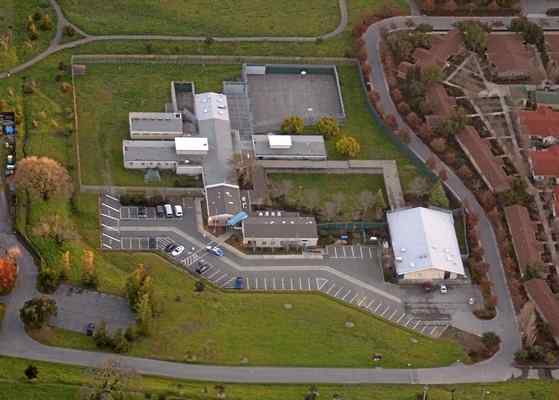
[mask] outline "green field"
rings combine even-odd
[[[322,34],[335,29],[339,22],[340,16],[337,0],[308,0],[303,2],[295,0],[274,1],[268,0],[169,0],[162,2],[155,2],[147,0],[99,0],[94,8],[87,0],[63,0],[59,2],[69,19],[88,32],[98,34],[117,33],[124,34],[143,33],[163,33],[171,35],[221,36],[255,36],[259,35],[274,36],[309,36]]]
[[[381,189],[385,194],[384,180],[382,175],[351,174],[347,175],[341,174],[318,174],[314,173],[294,174],[275,173],[273,174],[268,174],[268,182],[275,186],[281,186],[288,182],[289,192],[286,197],[290,206],[298,208],[309,207],[309,191],[316,191],[319,195],[319,201],[315,208],[324,210],[327,203],[335,200],[336,196],[342,196],[343,201],[340,207],[338,218],[343,221],[348,221],[353,219],[354,213],[360,209],[359,198],[360,194],[365,191],[369,191],[374,195]],[[373,216],[370,212],[367,217],[372,220]]]
[[[91,382],[91,376],[82,368],[51,363],[37,362],[14,358],[0,357],[0,400],[73,400],[77,398],[81,386]],[[464,385],[430,386],[428,391],[430,400],[451,400],[451,390],[455,391],[454,398],[458,400],[479,400],[481,391],[486,391],[485,400],[556,400],[559,389],[559,382],[540,380],[517,380],[508,382],[483,385],[476,384]],[[143,376],[133,380],[130,385],[138,393],[129,400],[155,398],[160,395],[181,396],[177,399],[207,400],[216,398],[215,383],[165,379],[147,376]],[[336,393],[346,400],[414,400],[417,394],[423,393],[423,385],[400,385],[378,384],[376,385],[318,385],[319,399],[332,399]],[[269,400],[304,399],[311,383],[306,385],[240,384],[232,384],[224,383],[226,398],[232,400]],[[25,382],[23,371],[31,363],[37,367],[39,372],[37,382],[31,384]]]
[[[450,341],[430,339],[402,329],[319,295],[307,294],[251,294],[225,293],[208,287],[202,294],[194,293],[194,281],[154,254],[116,254],[103,255],[118,272],[108,286],[102,286],[101,290],[119,288],[118,293],[122,294],[125,276],[137,263],[143,263],[151,269],[162,314],[155,321],[152,335],[133,344],[129,355],[170,360],[235,365],[326,366],[352,367],[377,365],[388,368],[403,367],[409,364],[419,367],[451,364],[457,360],[468,360],[458,345]],[[61,331],[57,331],[47,340],[53,345],[92,349],[92,339],[84,335]],[[375,364],[370,361],[371,354],[376,352],[384,354],[384,360]],[[353,328],[344,327],[347,320],[356,324]],[[292,304],[292,309],[286,309],[285,304]],[[99,273],[106,275],[98,266]],[[412,343],[414,337],[419,343]]]
[[[6,51],[0,45],[0,72],[8,69],[24,62],[47,48],[55,33],[56,19],[55,13],[50,7],[49,2],[44,0],[3,0],[0,3],[0,38],[4,33],[11,32],[12,37],[11,44]],[[53,29],[49,31],[38,30],[39,35],[38,39],[33,41],[29,40],[26,30],[27,17],[31,15],[36,11],[49,14],[53,22]]]

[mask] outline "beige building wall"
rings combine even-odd
[[[445,271],[439,269],[433,268],[420,271],[406,274],[404,275],[404,279],[409,280],[441,280],[445,279]],[[451,272],[450,275],[447,279],[457,279],[457,274]]]
[[[244,237],[243,240],[243,245],[251,247],[268,248],[277,248],[286,247],[289,245],[293,246],[297,246],[316,247],[319,238],[297,239],[292,239],[290,240],[274,238],[248,238]]]

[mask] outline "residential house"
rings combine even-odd
[[[551,290],[548,284],[542,279],[531,279],[524,284],[528,298],[533,302],[538,313],[543,321],[549,326],[549,330],[554,341],[559,347],[559,300],[555,294]]]
[[[520,205],[514,205],[505,208],[505,216],[511,237],[517,261],[519,265],[522,276],[529,266],[538,265],[542,264],[540,247],[536,236],[535,223],[531,221],[527,208]]]
[[[559,138],[559,112],[553,111],[550,107],[539,106],[535,111],[527,110],[518,111],[519,124],[523,135],[529,139],[542,139],[550,137],[555,138]]]
[[[545,181],[549,179],[556,180],[559,176],[559,144],[555,144],[546,149],[540,150],[531,150],[529,153],[529,164],[531,173],[535,181]]]
[[[492,73],[495,80],[512,81],[527,81],[537,77],[540,68],[540,64],[538,60],[537,53],[534,47],[529,45],[524,44],[522,37],[516,33],[508,34],[502,34],[489,34],[487,42],[487,57],[491,66]]]

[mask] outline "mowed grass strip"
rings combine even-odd
[[[467,360],[459,344],[445,340],[434,340],[392,325],[363,312],[338,303],[321,295],[301,294],[226,293],[209,287],[202,293],[194,293],[195,281],[155,254],[108,253],[101,255],[120,271],[119,281],[109,285],[110,289],[120,284],[122,295],[124,278],[136,264],[143,263],[151,269],[161,315],[155,319],[153,335],[134,343],[129,355],[177,361],[237,365],[361,367],[376,365],[388,368],[404,367],[410,364],[417,367],[448,365],[459,359]],[[92,339],[76,333],[58,330],[46,340],[53,345],[91,349]],[[374,353],[383,353],[384,360],[374,364],[370,357]],[[103,276],[107,267],[104,262],[99,262],[98,273]],[[352,322],[354,327],[346,328],[346,322]]]
[[[38,362],[15,358],[0,357],[0,400],[74,400],[79,397],[80,386],[91,383],[90,374],[83,368],[52,363]],[[454,397],[461,400],[479,400],[481,391],[485,390],[490,393],[485,395],[487,400],[505,399],[510,400],[556,400],[559,389],[559,382],[548,380],[508,380],[510,381],[483,385],[475,384],[443,385],[430,385],[428,392],[430,400],[448,400]],[[217,398],[215,383],[170,379],[148,376],[143,376],[133,380],[130,385],[132,390],[141,391],[130,399],[158,398],[160,394],[174,395],[178,399],[212,399]],[[423,393],[423,385],[372,384],[350,385],[334,385],[318,384],[320,398],[331,399],[337,395],[344,399],[353,400],[410,400]],[[271,400],[304,399],[312,382],[300,385],[288,384],[224,384],[227,399],[238,400]],[[32,384],[25,382],[23,371],[30,364],[36,365],[39,371],[38,380]]]
[[[76,90],[78,107],[79,129],[78,135],[82,178],[82,183],[99,185],[112,183],[116,185],[144,185],[144,171],[125,170],[123,165],[122,140],[129,138],[128,113],[134,111],[157,112],[164,111],[165,103],[170,102],[171,80],[190,80],[195,82],[197,92],[220,91],[223,80],[239,78],[241,65],[207,65],[132,64],[123,65],[101,64],[88,65],[87,74],[76,79]],[[158,185],[167,186],[174,186],[178,178],[169,173],[162,173],[163,180]],[[193,180],[190,185],[197,185]],[[184,183],[185,179],[178,181]]]
[[[98,0],[93,7],[88,0],[62,0],[60,3],[69,19],[89,33],[104,34],[114,33],[127,34],[146,34],[151,33],[177,35],[217,36],[311,36],[323,34],[335,29],[340,21],[340,12],[337,0],[281,0],[167,0],[162,2],[147,0]]]

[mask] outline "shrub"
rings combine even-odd
[[[129,351],[130,345],[122,329],[117,329],[114,334],[111,341],[113,351],[117,353],[125,353]]]
[[[139,337],[138,330],[136,326],[137,325],[129,325],[126,330],[124,334],[125,338],[129,341],[127,342],[134,342]]]
[[[60,273],[53,268],[45,265],[41,267],[38,276],[37,285],[40,292],[47,293],[53,293],[57,289],[60,282]]]
[[[51,317],[57,315],[57,306],[55,301],[45,296],[41,296],[32,299],[25,302],[23,307],[20,310],[20,317],[26,328],[35,329],[41,329],[48,323]]]
[[[350,157],[356,157],[359,153],[361,149],[359,141],[355,138],[351,136],[342,136],[337,141],[335,146],[337,151],[341,154]]]
[[[316,127],[319,133],[329,138],[333,137],[338,136],[340,132],[340,128],[337,121],[334,117],[322,117],[318,122]]]
[[[15,284],[17,276],[17,267],[15,263],[10,260],[6,258],[0,258],[0,295],[6,294],[11,291]]]
[[[72,37],[76,34],[75,30],[72,26],[66,25],[63,29],[63,33],[65,36]]]
[[[281,132],[288,134],[299,134],[303,132],[304,128],[304,121],[302,117],[296,116],[287,117],[283,122],[281,126]]]
[[[111,348],[113,344],[112,339],[108,333],[107,326],[105,321],[101,321],[101,322],[95,331],[93,337],[93,339],[97,347],[101,349]]]

